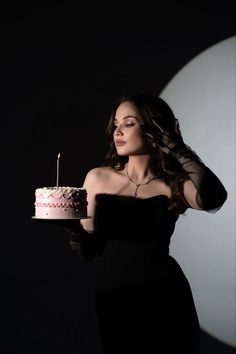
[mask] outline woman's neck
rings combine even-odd
[[[150,164],[150,155],[148,154],[146,155],[141,155],[129,156],[129,158],[128,162],[126,166],[126,170],[127,170],[130,177],[137,183],[143,183],[147,180],[153,177],[154,177]]]

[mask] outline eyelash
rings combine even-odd
[[[135,124],[135,122],[125,122],[127,123],[123,123],[124,128],[125,127],[129,127],[127,128],[134,126]],[[118,126],[119,125],[114,122],[114,127],[117,128]]]

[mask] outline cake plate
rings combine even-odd
[[[55,219],[49,218],[39,218],[35,216],[32,216],[31,218],[36,221],[44,223],[49,223],[61,226],[69,226],[75,224],[73,225],[78,225],[78,221],[81,220],[86,219],[90,219],[93,217],[89,216],[85,217],[81,216],[81,217],[61,219],[53,218]]]
[[[93,217],[89,216],[83,216],[72,218],[39,218],[35,216],[30,217],[35,220],[46,221],[50,220],[53,221],[57,221],[64,220],[62,221],[69,220],[74,220],[89,219]]]

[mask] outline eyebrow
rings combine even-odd
[[[124,120],[130,118],[134,118],[138,120],[141,119],[139,117],[132,115],[128,115],[122,118]],[[114,118],[114,121],[118,120],[116,119],[118,118]]]

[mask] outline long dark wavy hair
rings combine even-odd
[[[154,137],[158,135],[156,123],[169,134],[174,137],[176,136],[176,119],[172,110],[164,100],[158,96],[145,94],[138,95],[125,95],[116,100],[113,106],[109,122],[107,126],[106,132],[109,144],[108,152],[105,159],[105,165],[119,171],[124,169],[128,160],[128,156],[121,156],[117,154],[116,148],[114,142],[113,135],[116,128],[114,125],[114,120],[117,109],[121,103],[128,102],[132,103],[137,109],[144,122],[142,126],[143,134],[150,148],[152,172],[166,183],[171,188],[171,196],[169,205],[169,209],[178,214],[181,214],[185,212],[187,208],[187,203],[183,194],[183,182],[189,179],[188,175],[183,169],[180,163],[173,157],[165,153],[157,146],[156,146]]]

